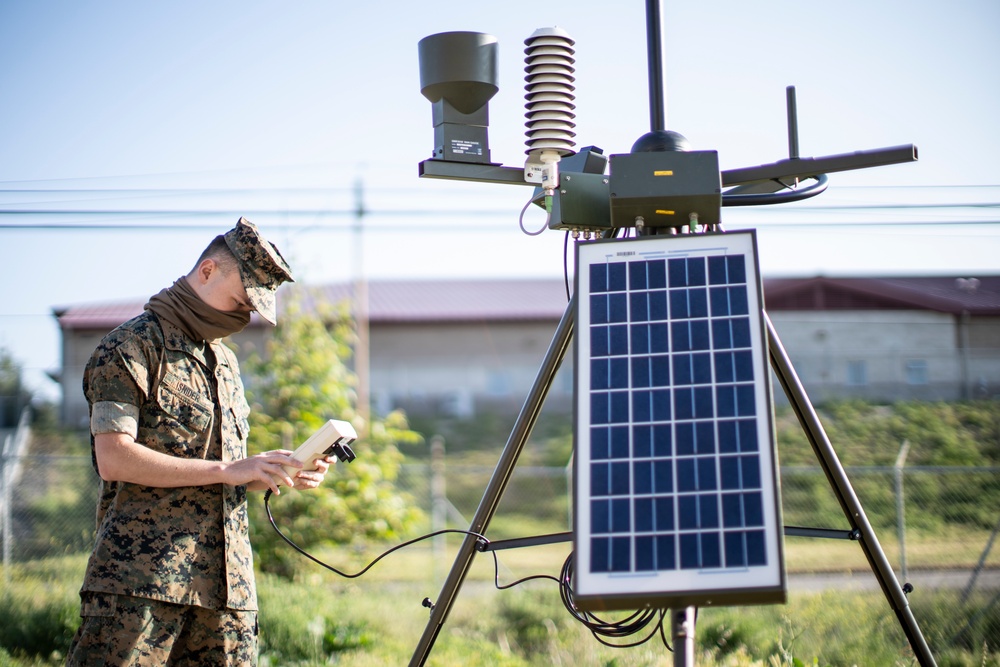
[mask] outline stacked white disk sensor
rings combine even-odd
[[[545,187],[554,187],[559,183],[555,165],[561,157],[575,153],[575,110],[574,41],[562,28],[539,28],[525,42],[526,134],[527,158],[525,166],[525,181],[540,183]]]

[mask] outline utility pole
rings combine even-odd
[[[364,204],[364,185],[360,175],[355,184],[354,192],[355,198],[355,223],[354,227],[355,237],[354,265],[355,273],[352,294],[352,308],[356,331],[356,339],[354,347],[354,368],[357,379],[357,412],[363,421],[360,434],[363,438],[368,432],[370,421],[370,401],[369,300],[368,286],[364,265],[364,218],[367,213]]]

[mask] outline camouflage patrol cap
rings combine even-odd
[[[234,228],[224,235],[228,246],[238,261],[242,281],[251,303],[260,316],[272,324],[276,324],[275,291],[282,282],[293,281],[290,268],[276,247],[264,238],[253,223],[241,217]]]

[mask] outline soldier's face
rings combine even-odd
[[[225,274],[216,263],[212,270],[208,273],[202,297],[206,304],[222,312],[250,312],[254,310],[242,282],[239,271],[234,269]]]

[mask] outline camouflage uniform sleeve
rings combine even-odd
[[[94,404],[91,417],[90,428],[93,435],[108,433],[123,433],[129,435],[135,440],[138,435],[138,424],[139,408],[131,404],[113,401],[101,401]]]
[[[99,345],[91,359],[85,375],[85,392],[92,407],[91,416],[91,434],[118,432],[137,437],[140,407],[147,398],[149,389],[151,358],[141,341],[134,334],[109,337]]]

